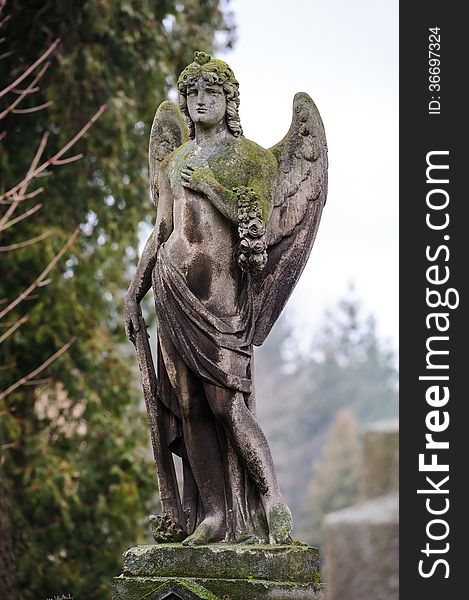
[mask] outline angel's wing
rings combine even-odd
[[[292,123],[286,136],[282,141],[271,149],[278,161],[279,173],[272,214],[267,225],[266,236],[268,247],[268,260],[266,266],[254,279],[255,291],[255,312],[256,324],[253,342],[257,346],[263,343],[291,294],[304,268],[314,243],[327,193],[327,147],[324,127],[319,113],[312,99],[305,93],[297,93],[294,98]]]
[[[174,150],[190,139],[188,130],[183,116],[177,105],[169,101],[164,101],[157,109],[153,122],[151,130],[149,146],[149,167],[150,187],[152,199],[156,208],[158,201],[158,183],[161,166],[162,161]]]

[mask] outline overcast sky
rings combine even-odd
[[[356,293],[377,319],[379,334],[390,339],[397,349],[398,339],[398,0],[290,0],[283,2],[272,0],[232,0],[231,5],[238,27],[238,41],[235,49],[222,57],[231,65],[240,83],[241,102],[240,111],[245,136],[265,147],[271,147],[284,136],[290,126],[292,98],[297,91],[309,92],[319,109],[325,125],[329,149],[329,195],[316,242],[310,260],[289,304],[289,313],[300,326],[302,338],[306,341],[318,326],[324,309],[346,294],[350,282],[355,283]]]

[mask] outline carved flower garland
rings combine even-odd
[[[238,200],[238,231],[240,239],[237,252],[237,260],[238,264],[243,271],[255,273],[260,272],[265,266],[267,262],[267,256],[265,234],[265,228],[262,218],[262,213],[257,194],[252,188],[243,186],[234,189]]]

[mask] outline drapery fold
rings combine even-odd
[[[254,411],[252,371],[253,348],[252,343],[253,329],[252,295],[249,276],[245,281],[234,316],[225,317],[214,315],[191,291],[182,277],[171,263],[163,245],[159,250],[153,277],[158,333],[158,400],[165,407],[161,414],[165,422],[161,430],[165,432],[165,442],[173,453],[181,457],[183,461],[183,492],[181,500],[186,521],[187,533],[191,534],[204,515],[201,501],[186,452],[177,393],[172,386],[168,373],[175,369],[174,359],[182,359],[187,367],[200,381],[200,395],[194,401],[208,401],[203,396],[203,381],[242,393],[248,409]],[[222,457],[225,482],[225,510],[227,541],[240,540],[253,535],[263,540],[267,539],[267,525],[260,494],[239,459],[223,426],[213,417],[213,425],[217,433]]]

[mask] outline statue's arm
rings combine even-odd
[[[153,231],[147,241],[138,263],[136,272],[133,278],[124,300],[124,323],[127,336],[133,341],[135,332],[139,330],[139,319],[140,311],[139,304],[150,288],[152,283],[152,273],[155,266],[159,248],[169,237],[172,231],[173,226],[172,211],[172,199],[169,182],[166,173],[161,173],[160,180],[158,211],[156,223]]]
[[[235,192],[226,188],[215,179],[213,180],[204,193],[210,201],[227,219],[233,223],[238,224],[237,205],[237,196]]]
[[[139,304],[149,290],[151,286],[151,278],[153,269],[155,265],[158,248],[157,245],[157,229],[155,227],[147,241],[138,263],[136,272],[130,285],[127,295],[132,299]]]
[[[236,190],[224,187],[215,177],[210,167],[192,167],[188,165],[181,172],[182,185],[200,193],[206,196],[209,200],[228,220],[237,225],[239,224],[238,211],[238,194]],[[264,222],[266,223],[272,211],[272,174],[276,175],[276,164],[274,158],[270,157],[259,157],[260,166],[255,177],[250,178],[247,185],[256,192],[260,205],[264,208],[263,213]],[[247,186],[240,186],[241,190]]]
[[[188,165],[181,171],[181,182],[183,186],[205,195],[208,199],[217,209],[222,214],[230,221],[236,224],[238,223],[237,210],[237,196],[235,192],[224,187],[215,177],[210,167],[193,167]]]
[[[258,176],[250,180],[247,187],[255,191],[257,201],[259,202],[261,214],[260,217],[266,227],[272,212],[273,204],[273,180],[271,175],[268,172],[266,175]]]

